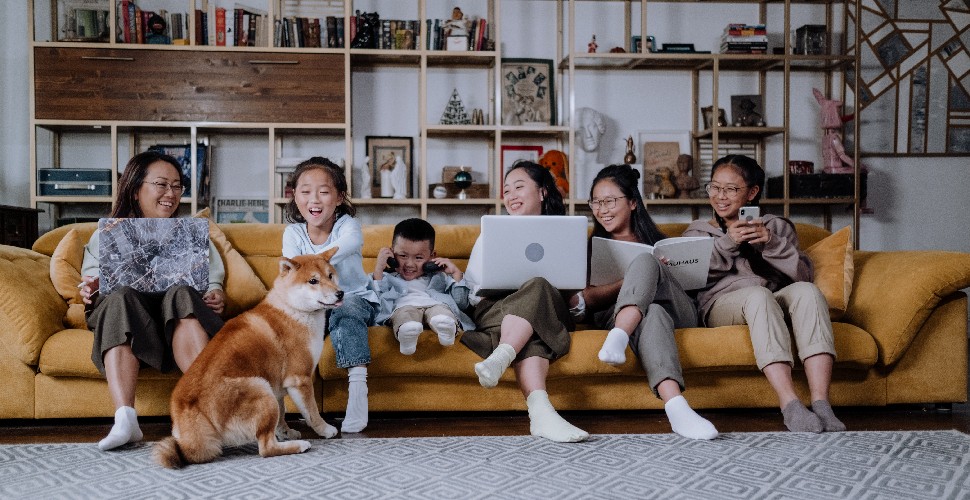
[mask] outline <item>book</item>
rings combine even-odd
[[[671,275],[678,281],[684,290],[700,289],[706,285],[714,239],[709,237],[677,237],[667,238],[652,245],[595,237],[592,240],[590,284],[596,286],[612,283],[622,279],[631,262],[638,256],[644,253],[650,253],[661,259],[666,258]]]
[[[226,8],[217,7],[215,13],[215,45],[220,46],[226,46],[226,21],[225,17],[226,13]]]

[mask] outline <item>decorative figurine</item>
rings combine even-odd
[[[755,102],[750,99],[745,98],[739,102],[740,111],[737,117],[736,116],[734,126],[766,126],[762,115],[755,110],[757,106]]]
[[[677,193],[677,189],[672,180],[673,173],[668,167],[663,167],[658,170],[657,174],[658,180],[658,188],[657,193],[660,198],[672,198]]]
[[[471,173],[462,169],[456,173],[453,181],[456,187],[462,190],[457,194],[457,199],[466,200],[468,196],[465,190],[472,185],[473,179]]]
[[[636,163],[636,157],[634,153],[634,144],[633,139],[631,134],[626,140],[626,152],[624,157],[623,162],[627,164],[632,164]]]
[[[596,36],[594,33],[591,40],[588,45],[588,53],[594,53],[597,51],[598,45],[596,41]]]
[[[841,133],[843,123],[852,119],[852,115],[840,116],[839,110],[843,103],[837,100],[828,99],[818,90],[813,87],[813,93],[821,108],[820,122],[823,130],[822,147],[823,169],[824,173],[853,173],[855,166],[854,160],[845,153]]]
[[[379,21],[379,16],[378,12],[368,13],[365,12],[359,16],[357,31],[351,43],[351,48],[377,48],[377,39],[374,31],[378,29]]]
[[[146,43],[151,44],[171,44],[171,38],[165,34],[167,24],[163,17],[157,14],[153,14],[149,19],[147,25],[149,29],[149,32],[146,37]]]
[[[456,6],[453,10],[451,18],[443,23],[443,31],[445,36],[462,36],[467,37],[469,27],[468,22],[464,17],[464,15],[460,8]]]
[[[400,155],[396,155],[395,158],[394,165],[391,171],[391,185],[393,189],[393,199],[405,199],[407,196],[407,167]]]
[[[548,150],[539,158],[538,163],[542,166],[550,170],[558,189],[564,198],[568,198],[569,192],[568,158],[566,154],[558,150]]]
[[[380,176],[380,196],[383,198],[390,198],[395,195],[394,188],[392,185],[392,173],[395,165],[396,159],[392,153],[388,153],[387,155],[379,166]]]
[[[361,170],[360,193],[360,199],[369,199],[372,197],[371,186],[372,179],[371,178],[369,157],[365,157],[363,167]]]
[[[693,191],[698,189],[701,186],[698,180],[692,173],[693,164],[691,155],[685,154],[680,154],[677,160],[677,171],[674,176],[674,181],[678,191],[678,198],[685,199],[690,198]]]
[[[591,152],[597,149],[600,139],[606,130],[605,120],[602,114],[591,108],[586,107],[578,109],[580,146],[583,151]]]

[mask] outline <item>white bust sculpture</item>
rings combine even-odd
[[[591,152],[597,149],[601,136],[605,133],[606,129],[605,119],[602,114],[591,108],[585,107],[578,110],[578,133],[580,140],[581,149],[587,152]]]
[[[407,167],[400,155],[396,155],[394,165],[391,171],[390,182],[391,186],[393,189],[393,199],[405,199],[407,195]]]

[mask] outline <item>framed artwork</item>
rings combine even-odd
[[[548,59],[536,59],[504,58],[502,62],[502,125],[554,125],[556,121],[555,77],[553,61]]]
[[[735,126],[765,126],[765,117],[763,103],[763,97],[760,95],[732,95],[731,100],[732,124]]]
[[[266,199],[227,199],[221,198],[215,200],[214,214],[216,223],[269,223],[269,201]]]
[[[506,170],[519,160],[525,160],[537,162],[543,153],[543,146],[519,145],[503,145],[501,148],[501,164],[503,176],[508,171]]]
[[[661,131],[642,131],[638,132],[639,143],[641,147],[640,152],[643,168],[644,192],[648,198],[655,193],[656,176],[659,170],[665,168],[677,173],[677,159],[680,154],[691,154],[690,143],[690,135],[688,131]]]
[[[366,136],[366,148],[368,159],[368,168],[371,180],[371,193],[373,198],[385,198],[404,199],[412,197],[413,141],[412,137],[378,136]]]

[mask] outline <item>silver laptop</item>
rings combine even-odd
[[[208,219],[200,218],[101,218],[98,224],[100,235],[99,254],[100,290],[103,296],[126,285],[143,292],[163,292],[175,285],[188,285],[203,293],[207,290],[209,273],[208,260],[209,254]]]
[[[526,216],[486,215],[481,218],[481,233],[483,264],[479,295],[486,295],[516,289],[530,279],[536,277],[543,277],[559,290],[580,290],[586,286],[588,219],[583,216]]]

